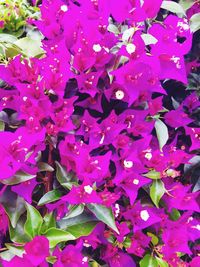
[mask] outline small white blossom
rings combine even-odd
[[[145,154],[145,158],[149,160],[152,158],[152,153],[148,152]]]
[[[60,8],[63,12],[67,12],[68,10],[68,6],[66,5],[62,5]]]
[[[83,257],[82,262],[82,264],[86,263],[88,261],[88,257]]]
[[[132,161],[124,160],[124,162],[123,162],[125,167],[128,168],[132,168],[133,166],[133,162]]]
[[[133,182],[133,184],[138,185],[139,184],[139,180],[138,179],[134,179]]]
[[[101,48],[100,44],[94,44],[93,46],[93,50],[96,52],[100,52],[102,50],[102,46]]]
[[[115,92],[115,95],[116,99],[121,100],[123,99],[125,95],[123,91],[121,90],[119,90]]]
[[[85,186],[84,185],[84,190],[86,193],[91,194],[93,190],[93,188],[89,185]]]
[[[143,210],[140,212],[140,216],[142,220],[147,221],[148,220],[150,216],[147,210]]]

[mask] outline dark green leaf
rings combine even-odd
[[[60,229],[54,228],[52,228],[46,231],[45,235],[48,239],[50,243],[50,248],[56,247],[55,246],[59,243],[65,241],[74,240],[77,238],[68,232]]]
[[[177,209],[173,208],[172,209],[172,210],[170,214],[170,219],[174,221],[175,221],[179,219],[181,215],[179,211]]]
[[[71,189],[73,185],[77,185],[76,181],[72,181],[73,177],[73,174],[72,173],[68,173],[64,167],[58,162],[56,160],[55,164],[56,162],[56,176],[59,183],[65,188],[70,190]]]
[[[88,204],[87,206],[88,208],[98,219],[106,224],[112,229],[119,234],[119,232],[116,226],[114,216],[111,209],[106,207],[102,205],[94,204]]]
[[[8,214],[10,221],[11,224],[13,228],[15,228],[18,221],[21,215],[26,211],[24,199],[18,196],[17,195],[16,199],[13,199],[13,201],[7,205],[5,205],[5,209],[7,214]]]
[[[45,204],[53,202],[59,199],[60,199],[61,195],[62,195],[61,193],[58,189],[54,189],[54,190],[48,192],[39,200],[38,205],[39,206],[41,206]]]
[[[30,174],[20,171],[18,171],[13,177],[3,180],[1,180],[1,183],[9,185],[15,185],[20,183],[23,182],[30,180],[36,177],[35,176],[35,175]]]
[[[166,190],[165,189],[164,183],[160,180],[156,179],[158,180],[154,180],[150,188],[150,196],[153,202],[156,206],[158,209],[159,207],[159,202],[162,197],[164,194]]]
[[[27,203],[26,202],[27,215],[27,219],[25,224],[24,227],[25,232],[31,237],[35,237],[35,236],[40,234],[41,227],[43,222],[42,216],[40,215],[39,211],[32,206]]]
[[[97,220],[95,216],[91,214],[89,214],[85,212],[83,212],[83,213],[79,215],[72,218],[64,219],[64,218],[57,222],[58,226],[62,229],[67,229],[67,227],[77,225],[77,224],[89,222],[94,221],[96,222]]]
[[[83,213],[84,209],[84,205],[82,204],[78,205],[75,205],[70,208],[69,212],[65,215],[64,219],[67,219],[75,217]]]
[[[61,185],[66,182],[68,182],[71,180],[69,179],[68,178],[68,174],[65,168],[62,166],[61,165],[58,161],[55,162],[56,166],[56,175],[57,179]]]
[[[38,167],[41,172],[44,171],[53,172],[54,170],[54,168],[50,166],[50,165],[45,162],[39,162],[38,165]]]
[[[19,219],[15,228],[13,228],[11,224],[9,227],[9,229],[10,237],[11,241],[21,244],[23,244],[30,241],[32,239],[25,233],[24,228],[25,218],[20,217],[20,219]]]
[[[53,212],[49,213],[48,213],[44,216],[43,221],[42,227],[41,229],[41,233],[43,233],[47,231],[48,229],[56,227],[56,222]]]
[[[97,224],[97,222],[89,222],[85,223],[82,223],[72,226],[67,227],[67,231],[77,238],[81,237],[82,236],[88,236],[93,230]]]

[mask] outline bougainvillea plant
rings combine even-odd
[[[1,267],[78,267],[82,266],[101,267],[200,267],[200,222],[199,217],[200,205],[199,185],[200,162],[200,103],[199,99],[200,85],[199,71],[200,47],[200,5],[199,1],[125,0],[42,0],[29,3],[23,17],[19,13],[25,1],[4,1],[4,9],[13,11],[0,16],[0,54],[1,58],[0,71],[0,263]],[[21,28],[21,34],[15,34]]]

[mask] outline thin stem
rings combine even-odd
[[[53,188],[53,183],[52,185],[53,179],[53,172],[48,172],[47,170],[46,175],[44,178],[45,186],[45,193],[46,193],[52,190]],[[53,161],[52,154],[53,148],[52,144],[49,144],[49,152],[48,159],[48,163],[51,167],[53,165]]]

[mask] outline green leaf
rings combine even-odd
[[[57,161],[55,161],[56,167],[56,175],[58,182],[62,185],[64,183],[69,181],[68,176],[68,174],[65,168]]]
[[[61,193],[58,189],[54,189],[54,190],[48,192],[39,200],[38,205],[39,206],[41,206],[45,204],[53,202],[59,199],[60,199],[61,195],[62,195]]]
[[[147,232],[147,234],[150,238],[151,236],[151,242],[154,246],[158,244],[159,240],[157,236],[154,234],[150,232]]]
[[[12,259],[15,255],[8,250],[7,251],[1,252],[0,255],[0,259],[6,260],[7,261],[11,261]]]
[[[49,263],[53,264],[57,261],[57,257],[55,256],[50,256],[46,258],[46,261]]]
[[[129,39],[132,38],[132,37],[134,34],[136,30],[134,27],[132,27],[127,29],[123,32],[122,39],[124,43],[129,42]]]
[[[152,170],[147,173],[142,175],[144,176],[151,179],[155,180],[156,179],[161,179],[161,175],[160,172],[159,172]]]
[[[167,262],[160,258],[159,259],[156,255],[156,259],[159,267],[168,267],[169,266]]]
[[[14,44],[9,43],[5,43],[7,44],[4,44],[5,50],[5,54],[7,58],[12,58],[21,53],[23,54],[21,50],[18,46],[13,43]]]
[[[48,164],[49,163],[43,162],[39,162],[38,165],[38,167],[41,172],[44,171],[53,172],[54,170],[55,169]]]
[[[25,37],[16,41],[15,44],[16,45],[19,47],[20,47],[24,54],[25,54],[29,57],[36,57],[38,55],[44,54],[44,50],[41,47],[41,41],[39,40],[34,40],[29,37]]]
[[[116,226],[114,216],[111,209],[106,207],[102,205],[94,204],[88,204],[87,206],[88,208],[98,219],[106,224],[117,233],[119,234],[119,232]]]
[[[56,247],[55,246],[59,243],[65,241],[74,240],[77,238],[68,232],[60,229],[54,228],[52,228],[48,230],[45,233],[45,235],[48,239],[50,243],[50,248]]]
[[[83,213],[84,209],[84,205],[82,204],[78,205],[76,205],[72,206],[72,207],[69,211],[65,216],[63,219],[67,219],[75,217]]]
[[[158,140],[160,149],[162,151],[163,146],[166,144],[169,138],[168,129],[166,125],[159,119],[157,119],[155,123],[155,127]]]
[[[41,233],[45,233],[48,229],[56,227],[56,222],[53,212],[49,213],[48,213],[44,216],[43,221],[42,227],[41,229]]]
[[[55,162],[56,166],[56,176],[58,181],[65,189],[69,189],[69,191],[72,187],[72,186],[77,184],[74,180],[74,182],[72,181],[73,177],[73,175],[72,174],[67,172],[65,168],[57,161]]]
[[[141,36],[145,44],[145,45],[156,44],[158,41],[153,35],[149,34],[142,34]]]
[[[20,183],[23,182],[30,180],[36,177],[35,176],[35,175],[30,174],[20,171],[18,171],[15,175],[10,178],[3,180],[1,180],[1,183],[8,185],[15,185]]]
[[[180,0],[179,3],[183,8],[185,11],[192,7],[194,5],[195,1],[193,0]]]
[[[64,219],[64,218],[57,222],[57,223],[59,227],[60,228],[65,230],[66,228],[67,230],[67,227],[76,225],[81,223],[85,223],[87,222],[96,221],[94,222],[98,221],[97,219],[94,215],[86,213],[87,212],[83,212],[83,213],[79,215],[72,218],[70,218]]]
[[[174,13],[175,13],[183,17],[184,16],[186,16],[185,12],[182,6],[179,4],[175,2],[171,1],[163,1],[161,5],[161,8],[171,12]]]
[[[40,234],[41,227],[43,222],[42,216],[40,215],[39,211],[32,206],[27,203],[26,202],[27,215],[27,219],[25,224],[24,227],[25,232],[32,238]]]
[[[109,24],[107,28],[108,31],[114,33],[116,35],[120,34],[119,29],[117,28],[118,27],[113,24]]]
[[[17,197],[16,199],[15,199],[8,205],[5,204],[5,209],[7,214],[8,214],[10,221],[11,224],[13,228],[15,228],[18,221],[21,215],[26,211],[24,199],[18,196]]]
[[[9,225],[9,232],[11,241],[16,242],[14,243],[25,244],[27,242],[28,242],[32,239],[25,233],[24,228],[25,222],[25,218],[21,217],[20,218],[15,227],[13,229],[12,225]]]
[[[143,259],[139,262],[140,266],[141,267],[158,267],[158,264],[156,259],[150,255],[148,254],[146,254]]]
[[[159,207],[159,202],[162,197],[166,191],[164,184],[162,181],[157,179],[158,180],[154,180],[150,188],[150,195],[151,199],[156,206],[158,209]]]
[[[82,223],[72,226],[67,227],[67,231],[77,238],[81,237],[82,236],[88,236],[94,229],[97,224],[97,222],[93,222],[95,221],[92,222]]]
[[[24,248],[23,246],[19,246],[18,244],[18,246],[13,244],[14,243],[5,243],[5,245],[9,250],[9,251],[15,255],[20,256],[18,257],[22,257],[22,256],[24,252]]]
[[[170,214],[170,219],[174,221],[175,221],[179,219],[181,215],[179,211],[177,209],[173,208],[172,209],[172,210]]]
[[[123,246],[126,248],[130,248],[131,246],[131,242],[132,244],[131,238],[128,236],[126,236],[124,241],[123,242]]]
[[[17,38],[14,36],[10,34],[2,33],[0,33],[0,42],[13,43],[17,41]]]
[[[100,267],[100,265],[94,260],[93,260],[89,262],[89,266],[92,267]]]
[[[195,32],[199,30],[200,28],[200,13],[197,13],[193,15],[190,19],[190,28],[192,32]]]
[[[5,123],[2,121],[0,121],[0,131],[4,131],[5,129]]]

